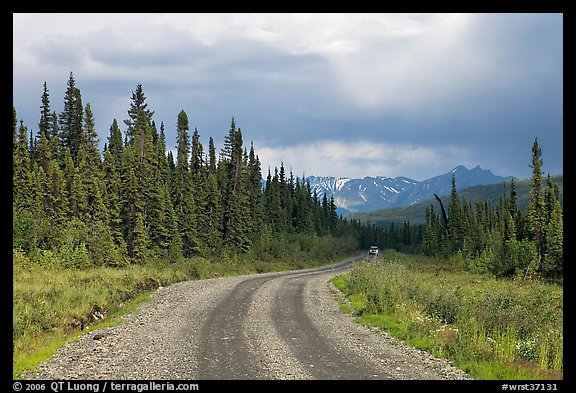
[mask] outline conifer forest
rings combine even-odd
[[[459,197],[453,180],[449,205],[433,202],[426,213],[426,224],[382,228],[338,216],[333,198],[314,194],[304,176],[287,173],[283,163],[279,168],[263,168],[253,145],[244,140],[240,126],[232,119],[222,147],[217,148],[211,136],[207,147],[202,145],[199,129],[192,129],[184,109],[169,123],[176,124],[176,157],[165,141],[165,124],[155,122],[153,108],[148,108],[142,84],[137,84],[125,120],[112,119],[107,134],[95,129],[94,113],[70,72],[61,113],[54,111],[46,82],[39,97],[40,113],[36,133],[17,117],[17,108],[13,108],[13,251],[24,254],[33,263],[51,263],[67,268],[82,268],[103,266],[118,267],[158,260],[168,263],[195,256],[217,258],[223,254],[245,254],[260,260],[282,257],[288,243],[297,243],[301,249],[332,248],[334,253],[345,253],[375,245],[452,259],[466,269],[502,277],[533,276],[557,279],[563,276],[563,217],[558,186],[542,174],[542,151],[536,138],[532,148],[530,203],[524,212],[517,207],[514,181],[508,196],[494,206],[486,202],[471,203]]]
[[[198,129],[191,130],[187,114],[183,110],[178,114],[176,158],[166,145],[164,124],[156,125],[141,84],[132,93],[123,135],[117,119],[112,120],[102,153],[99,148],[100,136],[94,128],[94,116],[89,103],[83,104],[83,98],[72,73],[70,73],[61,114],[52,110],[48,88],[45,83],[41,97],[41,110],[37,133],[30,132],[14,108],[13,152],[13,248],[34,262],[51,261],[64,267],[77,268],[141,264],[152,258],[173,262],[182,257],[253,253],[255,258],[280,257],[287,242],[303,242],[302,247],[315,247],[319,238],[335,240],[328,243],[337,248],[356,249],[357,224],[338,217],[333,199],[312,194],[308,183],[286,171],[283,165],[268,172],[264,184],[261,164],[252,144],[248,147],[233,117],[222,149],[217,149],[211,136],[207,147],[202,146]]]

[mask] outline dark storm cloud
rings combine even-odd
[[[311,173],[311,167],[339,170],[345,173],[314,173],[320,175],[379,175],[424,178],[463,164],[488,168],[501,175],[527,176],[530,147],[536,136],[543,145],[546,170],[556,172],[562,169],[563,23],[562,14],[391,14],[208,14],[113,14],[53,15],[51,25],[41,21],[42,15],[25,14],[14,18],[14,105],[29,127],[36,128],[43,82],[48,81],[53,109],[60,112],[68,74],[73,71],[85,101],[91,103],[103,144],[113,118],[120,122],[127,117],[131,92],[141,82],[157,124],[165,122],[168,148],[175,146],[175,126],[178,112],[184,109],[205,140],[210,136],[221,142],[234,115],[247,141],[254,140],[272,166],[293,157],[303,168],[294,171]],[[328,164],[314,159],[314,149],[341,162]],[[377,146],[382,155],[372,154],[369,146]]]

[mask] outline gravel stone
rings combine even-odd
[[[448,360],[435,358],[428,353],[407,345],[382,331],[355,323],[353,315],[342,313],[335,297],[343,298],[342,294],[327,280],[350,269],[350,261],[332,267],[182,282],[158,289],[138,310],[124,317],[121,325],[99,329],[82,335],[78,340],[64,345],[45,363],[39,366],[35,372],[24,375],[24,379],[81,380],[111,379],[124,380],[197,380],[201,374],[200,363],[218,367],[219,359],[208,359],[202,348],[205,339],[201,332],[207,332],[208,315],[218,304],[223,304],[240,284],[251,281],[249,302],[243,315],[235,315],[239,320],[241,331],[221,337],[222,340],[238,340],[248,359],[237,359],[250,365],[250,374],[236,375],[234,379],[271,379],[275,380],[318,379],[344,379],[340,375],[352,375],[353,379],[470,379],[464,372],[454,367]],[[329,368],[341,365],[365,371],[365,375],[330,373]],[[302,320],[279,322],[278,315],[289,315],[297,310]],[[302,328],[309,329],[302,334]]]

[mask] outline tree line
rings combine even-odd
[[[191,131],[187,114],[183,109],[177,116],[176,158],[166,147],[164,124],[156,125],[141,84],[133,91],[124,134],[114,118],[101,154],[92,110],[89,103],[83,105],[81,92],[71,72],[65,93],[63,111],[58,114],[51,107],[48,87],[44,82],[37,135],[30,133],[13,108],[13,248],[25,253],[33,260],[51,260],[66,267],[123,266],[132,263],[143,263],[150,258],[161,258],[171,261],[196,255],[215,256],[223,252],[242,253],[253,252],[258,258],[277,257],[288,241],[322,237],[345,238],[347,247],[356,249],[359,224],[337,216],[333,198],[312,194],[309,182],[286,173],[283,164],[271,173],[270,168],[263,185],[260,162],[252,143],[249,149],[244,144],[242,131],[233,119],[218,156],[211,136],[207,151],[201,142],[198,129]]]
[[[52,263],[67,267],[122,266],[155,258],[174,262],[182,257],[217,256],[223,253],[248,254],[258,259],[280,258],[288,252],[288,243],[297,243],[302,250],[332,247],[336,252],[367,248],[372,245],[452,259],[467,269],[506,277],[536,275],[561,278],[563,270],[563,219],[558,186],[542,176],[542,152],[536,139],[532,148],[530,204],[523,212],[518,208],[515,185],[512,180],[510,193],[493,206],[487,201],[470,202],[458,196],[454,177],[448,206],[428,207],[424,226],[407,223],[382,228],[337,216],[334,198],[312,193],[309,182],[285,171],[284,165],[268,170],[266,180],[262,180],[261,164],[252,144],[245,146],[242,132],[233,119],[218,155],[211,136],[206,151],[197,129],[191,131],[188,117],[184,109],[177,115],[176,136],[176,157],[166,148],[164,123],[157,127],[140,82],[133,91],[124,133],[115,118],[112,123],[102,153],[90,103],[83,105],[81,92],[70,72],[61,113],[52,110],[48,88],[44,82],[37,133],[28,130],[13,108],[13,249],[25,253],[31,260]]]
[[[406,221],[403,226],[393,226],[382,228],[368,225],[360,229],[363,234],[361,241],[378,244],[382,247],[425,254],[431,256],[450,259],[466,269],[481,273],[490,273],[499,277],[532,277],[537,276],[555,279],[561,278],[563,273],[563,213],[560,202],[560,193],[558,185],[553,182],[549,173],[545,181],[542,172],[542,151],[536,138],[532,147],[532,173],[529,204],[522,212],[518,207],[515,181],[511,181],[509,195],[501,197],[497,204],[493,205],[487,200],[479,200],[473,204],[457,194],[455,178],[453,177],[450,197],[447,207],[443,206],[442,201],[437,197],[438,205],[431,204],[426,210],[425,225],[411,225]]]

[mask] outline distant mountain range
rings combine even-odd
[[[425,224],[425,219],[426,209],[432,205],[437,213],[439,213],[439,203],[433,198],[408,206],[397,207],[365,212],[355,213],[349,216],[353,219],[358,220],[364,223],[369,222],[381,227],[388,227],[393,223],[396,225],[402,225],[406,220],[411,224]],[[503,183],[498,183],[472,186],[458,191],[458,196],[460,200],[464,199],[472,203],[473,208],[476,201],[488,201],[493,207],[497,204],[501,197],[509,198],[511,188],[510,181],[508,180]],[[531,179],[515,179],[518,208],[524,212],[530,200]],[[551,176],[553,183],[559,186],[561,207],[563,204],[563,174]],[[440,196],[445,207],[449,205],[450,195]]]
[[[463,166],[458,166],[450,172],[421,181],[414,180],[406,177],[391,178],[387,177],[366,177],[358,179],[308,176],[313,193],[315,190],[318,196],[322,197],[325,192],[328,197],[333,196],[339,214],[346,216],[350,214],[406,206],[410,206],[429,199],[434,198],[434,193],[440,196],[450,194],[452,177],[454,175],[457,190],[479,185],[499,183],[514,178],[510,176],[503,177],[495,175],[489,170],[484,170],[477,166],[470,170]]]

